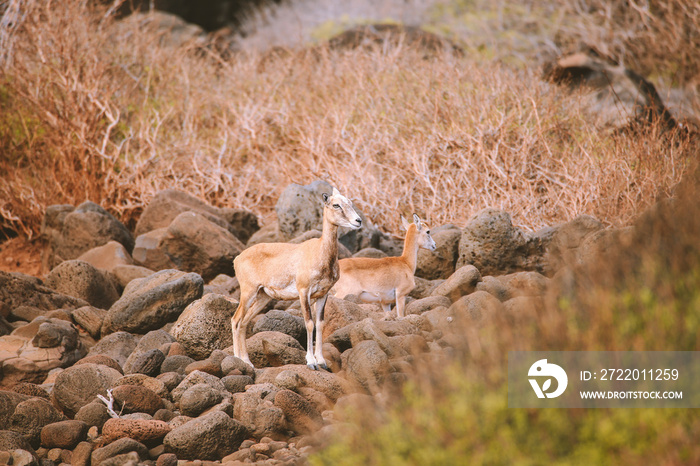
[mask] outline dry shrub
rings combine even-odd
[[[227,61],[194,43],[172,48],[158,33],[139,31],[134,23],[117,24],[111,14],[84,1],[57,2],[32,0],[9,2],[0,35],[4,47],[0,75],[0,153],[0,167],[6,181],[0,187],[2,228],[32,237],[38,231],[45,205],[61,203],[77,204],[88,199],[98,202],[132,226],[146,203],[160,188],[181,188],[215,205],[248,208],[268,220],[281,190],[291,182],[305,184],[319,177],[329,180],[354,199],[374,222],[392,231],[398,228],[398,214],[415,212],[434,223],[463,222],[482,207],[493,206],[510,212],[517,224],[534,229],[587,212],[612,225],[625,224],[658,196],[671,194],[685,167],[687,143],[659,139],[652,131],[645,136],[615,136],[598,131],[579,110],[576,99],[539,80],[537,71],[511,69],[503,64],[475,62],[469,58],[435,57],[430,59],[401,45],[373,51],[295,51],[275,55],[239,54]]]

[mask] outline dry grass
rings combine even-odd
[[[539,70],[516,70],[503,65],[464,58],[424,59],[421,53],[399,47],[382,51],[318,52],[298,51],[280,55],[238,55],[228,62],[191,44],[178,49],[162,46],[157,36],[122,27],[117,35],[114,18],[79,1],[60,3],[33,0],[9,3],[6,17],[18,8],[16,18],[0,30],[0,39],[4,45],[0,75],[0,169],[5,175],[0,190],[2,227],[31,237],[38,232],[45,205],[60,203],[77,204],[87,199],[99,202],[131,226],[153,194],[160,189],[178,187],[217,205],[249,208],[268,221],[281,190],[290,182],[305,184],[321,177],[341,187],[374,222],[391,231],[398,227],[398,213],[418,213],[436,225],[449,222],[461,224],[482,207],[491,206],[509,211],[517,224],[534,229],[587,213],[615,225],[626,224],[659,196],[670,195],[686,166],[686,145],[646,133],[642,136],[615,136],[596,130],[578,108],[577,101],[539,79]]]

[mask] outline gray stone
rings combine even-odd
[[[302,364],[306,362],[306,351],[296,339],[284,333],[272,331],[265,331],[256,334],[247,339],[247,347],[250,359],[254,366],[258,368],[262,367],[279,366],[287,364]]]
[[[217,460],[237,450],[248,434],[248,430],[239,422],[220,411],[213,412],[192,420],[173,430],[165,436],[164,441],[167,451],[175,453],[179,459]]]
[[[48,256],[46,263],[51,269],[64,260],[75,259],[85,252],[95,247],[103,245],[112,240],[119,242],[129,251],[133,249],[134,243],[133,237],[123,224],[101,207],[93,202],[87,201],[68,213],[63,210],[50,221],[46,221],[45,235],[48,240]]]
[[[214,294],[208,294],[200,299],[189,304],[179,317],[171,329],[170,334],[175,337],[188,355],[195,359],[206,359],[215,349],[223,349],[232,345],[231,318],[236,310],[237,303],[233,303],[222,295]]]
[[[440,306],[449,307],[452,303],[448,297],[439,295],[437,296],[431,296],[413,301],[407,304],[406,309],[406,315],[416,314],[420,314]]]
[[[82,299],[57,292],[52,289],[42,285],[40,280],[34,277],[18,273],[9,273],[4,271],[0,271],[0,315],[5,316],[9,315],[12,310],[21,306],[25,306],[42,311],[49,311],[57,309],[75,309],[89,304]]]
[[[93,267],[112,272],[117,266],[133,265],[133,260],[129,252],[121,243],[114,241],[109,241],[108,243],[89,250],[78,257],[78,260],[86,262],[92,265]]]
[[[234,404],[234,410],[233,414],[234,418],[239,420],[250,432],[252,436],[259,439],[265,437],[270,437],[274,439],[284,439],[287,429],[284,413],[281,408],[275,406],[272,401],[262,399],[262,394],[246,392],[233,394]]]
[[[351,350],[348,350],[347,363],[344,363],[348,376],[371,393],[375,393],[379,391],[389,371],[390,367],[388,358],[386,354],[375,340],[366,340],[358,342]]]
[[[508,213],[491,208],[486,208],[477,213],[467,224],[463,230],[460,238],[458,259],[456,264],[457,268],[470,264],[475,266],[482,275],[494,275],[524,270],[533,270],[544,271],[547,266],[545,257],[545,250],[549,240],[549,235],[541,236],[522,231],[512,225],[511,217]]]
[[[133,452],[137,453],[139,458],[143,459],[148,458],[148,450],[145,445],[137,441],[127,437],[117,440],[103,447],[94,450],[91,455],[91,465],[98,465],[110,458],[127,453]]]
[[[66,420],[45,425],[41,432],[41,445],[45,448],[53,448],[72,449],[77,446],[79,442],[85,440],[89,426],[84,422],[77,420]]]
[[[165,358],[165,354],[160,349],[166,344],[174,342],[175,338],[163,329],[157,329],[149,332],[141,338],[133,351],[128,358],[123,367],[125,373],[141,373],[153,376],[158,375],[160,366]],[[151,373],[155,371],[155,374]]]
[[[89,426],[95,426],[101,429],[105,422],[111,418],[106,406],[102,401],[93,401],[81,407],[75,415],[75,419],[84,422]]]
[[[289,390],[281,390],[275,396],[273,404],[283,410],[289,428],[293,431],[301,435],[314,433],[320,429],[323,425],[323,419],[321,415],[311,403],[299,394]]]
[[[193,371],[185,377],[181,383],[171,391],[171,396],[174,402],[179,402],[184,393],[193,386],[199,384],[207,384],[220,393],[225,393],[227,390],[219,378],[210,374],[200,371]]]
[[[190,364],[196,360],[188,356],[184,355],[173,355],[166,357],[161,365],[161,373],[174,372],[184,375],[186,373],[185,368]]]
[[[275,331],[284,333],[296,339],[302,346],[306,346],[306,329],[303,318],[295,316],[285,311],[273,309],[264,314],[254,325],[253,330],[254,334],[265,331]]]
[[[23,435],[35,449],[39,447],[41,430],[46,425],[63,420],[63,414],[54,408],[48,400],[36,397],[33,397],[19,403],[16,407],[9,420],[9,429]]]
[[[446,279],[454,273],[458,252],[458,246],[461,232],[457,227],[449,226],[435,228],[431,230],[431,236],[436,244],[436,251],[431,251],[420,248],[418,251],[417,264],[415,275],[419,277],[431,280],[438,279]]]
[[[91,306],[84,306],[75,310],[70,314],[75,323],[84,329],[95,339],[99,339],[104,318],[106,317],[107,311]]]
[[[602,223],[593,217],[586,215],[581,215],[568,222],[558,227],[556,231],[553,235],[547,253],[547,257],[551,270],[555,271],[566,265],[577,265],[582,263],[581,248],[587,237],[603,229]]]
[[[388,256],[384,251],[374,248],[371,247],[362,249],[355,253],[352,257],[359,258],[383,258]]]
[[[103,309],[108,309],[119,297],[119,293],[111,280],[107,278],[103,272],[97,269],[90,264],[79,260],[66,260],[51,270],[46,279],[47,286],[60,292],[86,301],[91,305]]]
[[[467,318],[474,322],[479,322],[495,313],[503,310],[502,304],[496,297],[485,291],[477,291],[461,298],[452,305],[449,309],[450,314],[460,321],[464,322],[464,318]]]
[[[165,359],[165,355],[158,349],[154,349],[141,353],[129,363],[127,362],[128,369],[125,370],[127,374],[137,373],[138,374],[144,374],[153,377],[159,375],[161,366]]]
[[[186,390],[182,395],[179,402],[180,406],[180,410],[183,415],[194,417],[198,416],[207,409],[219,403],[223,400],[223,396],[220,390],[214,389],[212,386],[205,383],[196,384]]]
[[[57,376],[52,393],[52,401],[68,416],[73,418],[79,409],[92,401],[99,394],[106,396],[108,390],[121,375],[118,371],[103,365],[89,364],[81,364],[66,369]]]
[[[134,265],[119,265],[114,267],[111,271],[117,282],[123,290],[133,280],[141,278],[145,278],[155,273],[154,271],[145,267]]]
[[[23,450],[29,452],[34,461],[39,461],[36,453],[27,440],[19,433],[7,430],[0,430],[0,452],[4,451]]]
[[[39,348],[50,348],[62,346],[71,351],[78,347],[79,342],[78,339],[79,337],[77,329],[69,322],[59,319],[48,319],[41,323],[37,332],[32,340],[32,344]]]
[[[115,332],[103,338],[94,346],[89,350],[88,355],[104,355],[110,357],[115,361],[123,368],[127,360],[136,347],[137,343],[133,335],[127,332]]]
[[[432,291],[432,296],[446,296],[454,302],[461,297],[475,291],[477,283],[482,280],[481,275],[474,265],[465,265],[456,270],[451,276]]]
[[[180,314],[189,304],[202,296],[203,286],[203,281],[200,275],[172,270],[164,270],[148,277],[131,281],[124,291],[121,298],[113,304],[109,310],[102,328],[103,335],[122,330],[135,333],[143,333],[160,328],[167,323],[175,321]]]
[[[221,377],[221,381],[228,392],[233,393],[237,393],[246,391],[246,386],[254,384],[254,379],[247,375],[229,375],[222,378]]]

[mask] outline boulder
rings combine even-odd
[[[254,384],[254,379],[247,375],[229,375],[222,378],[221,377],[221,381],[228,392],[233,393],[245,392],[247,386]]]
[[[175,321],[183,310],[192,302],[200,298],[203,290],[203,281],[200,275],[173,270],[164,270],[148,277],[131,281],[124,291],[120,299],[111,306],[105,319],[102,329],[102,334],[106,335],[120,330],[136,333],[143,333],[160,328],[167,323]]]
[[[204,217],[194,212],[184,212],[175,218],[159,239],[157,246],[177,269],[197,273],[208,281],[222,273],[234,276],[233,260],[246,246],[228,230],[208,220]],[[139,250],[134,250],[134,257],[140,264],[149,268],[161,268],[158,264],[142,261]]]
[[[278,375],[284,371],[290,371],[296,373],[301,380],[301,386],[311,388],[320,392],[327,396],[330,400],[335,401],[339,398],[349,393],[353,392],[353,385],[343,378],[333,373],[309,369],[306,365],[289,365],[281,367],[268,368],[256,376],[256,384],[262,384],[267,383],[274,384]]]
[[[66,420],[46,425],[41,431],[41,445],[45,448],[53,448],[72,449],[77,446],[79,442],[85,440],[89,426],[84,422],[77,420]]]
[[[276,309],[272,309],[262,316],[254,325],[253,330],[254,334],[265,331],[277,331],[288,335],[296,339],[302,346],[306,346],[306,329],[303,318],[293,315],[288,312]]]
[[[324,312],[324,320],[323,337],[324,341],[335,331],[351,323],[363,320],[371,315],[367,307],[356,304],[344,299],[338,299],[329,295]]]
[[[122,289],[126,287],[133,280],[141,278],[145,278],[155,273],[154,271],[145,267],[134,265],[119,265],[112,268],[111,272],[115,279]]]
[[[407,316],[414,314],[419,315],[425,312],[440,306],[449,307],[452,303],[449,297],[440,295],[423,298],[407,303],[405,311]]]
[[[127,384],[117,386],[113,389],[112,394],[117,406],[125,413],[146,413],[152,415],[157,411],[164,407],[163,400],[152,390],[144,386]]]
[[[164,353],[159,349],[164,345],[174,342],[175,338],[163,329],[157,329],[149,332],[141,338],[133,351],[129,356],[124,366],[125,373],[142,373],[153,376],[158,375],[161,364],[165,358]],[[144,370],[151,372],[143,372]],[[154,374],[149,373],[156,372]]]
[[[20,383],[11,388],[13,392],[33,397],[38,397],[43,398],[49,400],[50,396],[48,392],[42,387],[38,385],[31,383]]]
[[[384,382],[390,368],[389,360],[386,354],[375,340],[365,340],[359,342],[344,354],[344,362],[343,366],[346,370],[349,378],[355,381],[361,386],[372,393],[378,392]]]
[[[488,276],[484,276],[481,282],[477,283],[476,290],[488,292],[501,301],[506,301],[513,297],[514,290],[505,285],[498,277]]]
[[[121,438],[103,447],[94,450],[91,455],[91,465],[99,465],[103,462],[111,458],[128,453],[134,452],[138,455],[137,459],[145,459],[149,457],[148,450],[145,445],[131,438]]]
[[[136,340],[133,335],[127,332],[115,332],[103,338],[94,346],[90,350],[88,356],[99,355],[103,355],[109,357],[115,361],[123,368],[127,360],[135,349],[137,344]]]
[[[518,272],[516,273],[499,276],[498,279],[507,289],[511,290],[510,297],[523,296],[542,296],[545,292],[551,280],[537,272]]]
[[[369,247],[360,250],[351,256],[357,258],[383,258],[389,256],[385,252],[379,249],[371,247]]]
[[[161,373],[174,372],[184,375],[186,374],[186,369],[188,365],[195,361],[194,359],[188,356],[184,355],[174,355],[166,357],[161,365]]]
[[[461,235],[461,231],[455,226],[447,225],[443,227],[434,228],[431,232],[431,236],[436,244],[436,251],[430,251],[423,249],[418,249],[417,264],[415,275],[429,280],[442,279],[446,279],[455,272],[455,266],[458,254],[458,246]]]
[[[104,319],[108,311],[91,306],[84,306],[75,310],[70,314],[74,322],[88,332],[92,338],[99,339]]]
[[[248,391],[243,393],[237,393],[233,394],[234,406],[233,417],[241,422],[249,431],[252,436],[258,439],[265,437],[269,437],[273,439],[281,439],[286,438],[287,427],[284,413],[281,408],[274,405],[272,401],[263,399],[262,394]],[[253,390],[254,385],[248,390]]]
[[[173,429],[165,422],[157,420],[123,419],[111,418],[105,422],[102,428],[102,441],[106,444],[110,443],[122,438],[130,438],[143,443],[150,443],[163,438]]]
[[[129,252],[121,243],[114,241],[111,241],[101,246],[96,247],[87,251],[78,257],[78,260],[91,264],[95,268],[112,272],[117,266],[129,266],[135,264]]]
[[[67,368],[57,376],[52,393],[52,402],[69,417],[75,416],[79,409],[94,400],[97,395],[107,396],[107,391],[121,375],[118,371],[103,365],[89,364],[83,364]]]
[[[601,222],[594,218],[588,215],[580,215],[572,220],[558,227],[556,231],[553,235],[547,251],[547,258],[551,270],[555,271],[566,265],[577,265],[582,263],[582,246],[588,236],[600,231],[604,228]]]
[[[45,311],[57,309],[74,309],[87,305],[87,301],[57,292],[43,285],[39,279],[18,273],[10,273],[0,270],[0,316],[8,316],[12,310],[21,307],[33,309],[41,315]]]
[[[164,437],[164,444],[167,451],[177,454],[178,459],[218,460],[237,450],[248,434],[248,430],[239,422],[231,418],[222,411],[214,411],[210,413],[192,420],[174,429]]]
[[[169,391],[165,384],[162,380],[142,374],[129,374],[120,378],[114,382],[113,387],[116,387],[124,385],[137,385],[146,388],[162,398],[169,398]]]
[[[256,334],[247,339],[247,347],[250,359],[253,364],[256,368],[265,367],[273,367],[288,364],[304,364],[306,361],[306,352],[296,339],[284,333],[271,331],[265,331]]]
[[[105,422],[112,418],[106,406],[103,402],[97,400],[89,403],[81,407],[75,415],[75,419],[83,422],[92,427],[94,426],[101,429]]]
[[[497,312],[500,312],[504,309],[501,303],[496,297],[485,291],[476,291],[473,293],[461,298],[453,304],[449,309],[449,313],[459,322],[479,322]]]
[[[257,217],[251,213],[240,209],[218,208],[211,206],[197,198],[179,190],[167,189],[158,192],[148,204],[138,221],[135,230],[137,236],[159,228],[168,227],[177,216],[185,212],[194,212],[204,217],[208,220],[228,230],[244,243],[248,241],[251,235],[259,229]]]
[[[195,359],[206,359],[215,349],[223,349],[232,345],[231,319],[238,305],[223,296],[211,293],[189,304],[179,317],[169,332],[182,346],[187,355]]]
[[[30,454],[32,459],[38,463],[38,458],[36,453],[27,440],[19,433],[7,430],[0,430],[0,451],[24,450]],[[19,464],[25,464],[29,465],[32,463],[26,462]],[[18,464],[16,463],[7,463],[10,464]]]
[[[289,429],[301,435],[314,433],[320,429],[323,425],[323,419],[317,409],[307,400],[302,396],[290,390],[281,390],[275,396],[274,401],[274,405],[280,408],[284,413],[287,423]]]
[[[464,265],[456,270],[449,278],[435,288],[432,292],[432,296],[443,296],[449,298],[452,302],[465,295],[472,293],[476,289],[476,285],[482,280],[481,275],[474,265]]]
[[[72,466],[90,466],[90,462],[91,456],[93,449],[93,443],[85,441],[87,442],[80,442],[75,448],[72,452],[71,457],[71,462]]]
[[[212,387],[211,385],[204,383],[194,385],[186,390],[182,395],[179,402],[181,414],[195,418],[209,408],[219,403],[223,400],[223,395],[221,391]]]
[[[74,259],[93,248],[104,245],[113,240],[123,245],[128,252],[133,249],[134,239],[124,225],[100,206],[90,201],[86,201],[68,213],[69,208],[62,206],[48,209],[42,225],[42,235],[49,241],[44,262],[48,268],[52,268],[64,261]]]
[[[545,250],[551,238],[551,231],[548,230],[533,234],[514,227],[508,213],[492,208],[487,208],[480,211],[473,217],[469,221],[463,230],[459,243],[458,259],[456,264],[457,268],[470,264],[475,266],[482,274],[494,275],[525,270],[545,271],[547,267],[545,256]]]
[[[190,388],[195,385],[203,383],[224,394],[226,393],[225,387],[219,378],[207,373],[199,371],[194,371],[186,376],[178,385],[178,386],[171,391],[171,396],[174,402],[179,402],[183,394]]]
[[[32,397],[17,404],[13,412],[9,418],[9,422],[2,425],[7,425],[10,430],[22,434],[30,443],[34,448],[38,448],[40,444],[40,436],[43,426],[63,420],[63,415],[47,400],[42,398]]]

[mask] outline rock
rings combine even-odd
[[[246,246],[228,230],[208,220],[204,217],[194,212],[183,212],[176,217],[158,239],[157,248],[168,258],[175,268],[186,271],[198,273],[207,281],[222,273],[230,275],[234,275],[233,260]],[[140,264],[149,268],[161,269],[161,264],[142,260],[141,251],[137,247],[134,252],[134,257]]]
[[[249,430],[251,435],[258,439],[266,436],[275,439],[285,438],[286,431],[287,431],[284,413],[281,408],[275,406],[272,401],[262,399],[260,395],[255,393],[245,392],[233,394],[234,406],[233,417],[238,420]]]
[[[233,303],[223,296],[216,294],[209,294],[189,304],[179,317],[171,329],[170,334],[177,339],[189,356],[195,359],[206,359],[215,349],[223,349],[232,345],[231,318],[236,310],[237,303]]]
[[[26,275],[15,273],[11,273],[0,271],[0,316],[8,316],[12,310],[22,306],[41,311],[48,311],[56,309],[74,309],[87,305],[86,301],[65,294],[59,293],[47,287],[42,285],[40,280]]]
[[[416,276],[414,278],[416,286],[409,294],[409,297],[416,299],[420,299],[424,298],[429,297],[434,289],[445,281],[444,279],[434,280],[427,280]]]
[[[77,420],[67,420],[46,425],[41,431],[41,445],[46,448],[55,448],[72,449],[77,446],[79,442],[85,440],[89,426],[84,422]]]
[[[88,263],[96,268],[112,272],[116,267],[125,265],[129,266],[135,264],[129,252],[121,243],[114,241],[110,241],[103,245],[93,248],[79,256],[78,260]]]
[[[107,311],[91,306],[84,306],[74,310],[71,314],[71,316],[76,325],[78,325],[87,331],[92,338],[99,339],[104,318],[106,317]]]
[[[153,351],[158,350],[163,357],[157,364],[158,370],[166,355],[160,349],[164,345],[175,341],[174,337],[164,330],[160,329],[149,332],[141,338],[133,351],[125,363],[124,368],[126,373],[146,373],[135,370],[134,364],[139,364],[143,365],[145,361],[143,358],[144,355],[149,354],[154,355]],[[149,375],[158,375],[158,371],[154,374],[146,374]],[[160,355],[155,357],[160,360]]]
[[[79,409],[92,401],[99,394],[106,396],[108,390],[121,375],[118,371],[104,365],[90,364],[83,364],[70,367],[61,372],[56,379],[52,394],[52,399],[55,405],[64,412],[67,416],[72,417],[77,413]]]
[[[353,326],[350,332],[351,345],[355,347],[361,342],[367,340],[374,340],[385,354],[391,357],[403,356],[399,349],[394,347],[388,337],[378,327],[372,319],[366,319],[366,320]]]
[[[207,384],[216,390],[223,393],[225,392],[225,388],[220,379],[210,374],[199,371],[194,371],[186,376],[180,384],[174,389],[171,392],[172,399],[177,403],[186,390],[195,385],[202,383]]]
[[[45,262],[50,269],[64,261],[74,259],[89,250],[107,243],[111,240],[119,242],[130,252],[134,246],[134,241],[129,231],[115,218],[104,209],[95,203],[87,201],[68,213],[64,207],[60,207],[58,215],[51,212],[52,219],[45,218],[41,231],[48,240],[47,256]],[[47,217],[49,213],[47,208]]]
[[[168,391],[172,391],[176,386],[184,380],[184,375],[174,372],[163,372],[155,379],[162,382]]]
[[[432,296],[443,296],[447,297],[453,302],[465,295],[472,293],[476,289],[476,285],[482,280],[481,275],[474,265],[465,265],[456,270],[447,280],[435,288],[432,292]]]
[[[178,462],[177,455],[170,453],[165,453],[157,457],[156,466],[177,466]]]
[[[107,356],[116,361],[122,368],[131,354],[135,350],[137,343],[133,335],[127,332],[115,332],[103,338],[94,346],[90,350],[88,356],[97,355],[102,355]]]
[[[246,386],[254,384],[253,378],[247,375],[229,375],[222,378],[221,381],[228,392],[233,393],[237,393],[246,391]]]
[[[154,377],[160,374],[160,368],[165,359],[165,355],[158,349],[153,349],[143,353],[142,353],[131,362],[131,365],[127,364],[129,368],[127,373],[132,373],[143,374]]]
[[[107,421],[102,428],[103,443],[107,444],[119,439],[127,437],[143,443],[147,443],[161,439],[173,429],[166,422],[155,420],[146,420],[120,419],[112,418]]]
[[[225,350],[230,353],[221,361],[221,365],[222,373],[227,375],[232,374],[233,371],[240,371],[235,373],[237,374],[250,375],[251,377],[255,375],[254,369],[252,368],[246,363],[239,358],[232,355],[233,351],[232,347],[230,347]]]
[[[71,458],[71,462],[72,466],[90,466],[90,460],[93,449],[93,446],[91,442],[80,442],[75,448],[72,453]]]
[[[75,420],[81,421],[91,427],[95,426],[101,429],[104,423],[111,418],[106,406],[102,401],[92,401],[79,409],[75,416]]]
[[[175,453],[178,458],[186,459],[217,460],[237,450],[241,443],[248,435],[247,429],[239,422],[231,418],[221,411],[215,411],[188,422],[181,426],[174,429],[164,437],[164,442],[167,451]]]
[[[10,413],[9,422],[2,425],[7,425],[10,430],[22,434],[30,443],[34,448],[38,448],[40,443],[40,436],[43,426],[63,420],[63,414],[56,410],[49,401],[43,398],[39,398],[33,397],[20,402],[16,406],[13,413]]]
[[[150,390],[160,397],[163,398],[169,398],[169,391],[165,384],[162,380],[148,376],[144,374],[129,374],[122,377],[115,382],[114,383],[113,387],[124,385],[138,385],[146,388]]]
[[[366,248],[360,250],[351,257],[359,258],[361,257],[368,258],[383,258],[388,256],[384,251],[374,248],[370,247]]]
[[[541,272],[546,269],[545,251],[550,235],[541,235],[528,233],[514,227],[508,213],[491,208],[486,208],[477,213],[467,224],[463,230],[459,245],[458,259],[456,264],[457,268],[470,264],[475,266],[482,274],[494,275],[524,270],[536,270]]]
[[[134,265],[117,265],[111,271],[112,275],[123,290],[132,281],[136,279],[145,278],[155,273],[154,271],[145,267]]]
[[[33,397],[40,397],[48,400],[50,397],[49,393],[42,387],[38,385],[31,383],[20,383],[12,387],[11,391],[21,394]]]
[[[306,346],[306,329],[303,318],[291,315],[289,312],[273,309],[264,314],[254,325],[253,330],[253,334],[266,331],[277,331],[288,335],[296,339],[302,346]]]
[[[413,301],[407,304],[406,309],[406,315],[416,314],[418,315],[440,306],[449,307],[452,303],[449,297],[440,295],[424,298]]]
[[[100,463],[100,466],[138,466],[138,464],[141,464],[141,459],[140,455],[136,452],[130,452],[117,455],[110,458],[106,459]]]
[[[176,355],[172,356],[167,356],[161,365],[161,373],[172,372],[176,372],[185,376],[186,372],[186,367],[190,364],[196,360],[188,356],[182,355]]]
[[[407,354],[411,354],[412,355],[429,351],[429,347],[424,337],[417,334],[411,335],[400,335],[388,337],[392,346]]]
[[[137,236],[159,228],[164,228],[170,225],[177,216],[184,212],[194,212],[204,217],[209,221],[227,229],[241,241],[245,243],[255,231],[259,229],[257,218],[251,213],[243,210],[226,208],[222,209],[211,206],[200,200],[184,192],[172,189],[157,192],[137,222],[135,232]]]
[[[28,451],[35,461],[39,460],[36,453],[27,440],[19,433],[6,430],[0,430],[0,452],[4,451],[21,450]]]
[[[455,227],[443,228],[439,227],[431,230],[431,236],[436,244],[436,251],[430,251],[423,249],[418,249],[416,276],[430,280],[441,279],[446,279],[455,272],[455,266],[458,254],[458,246],[461,235],[461,231]]]
[[[39,318],[43,320],[40,325],[37,332],[32,340],[32,345],[38,348],[51,348],[59,346],[63,346],[69,351],[76,349],[79,343],[78,338],[78,331],[71,323],[58,319],[49,319]]]
[[[477,291],[469,295],[462,297],[449,308],[449,313],[460,321],[464,322],[463,318],[467,318],[475,322],[480,322],[485,318],[495,313],[503,310],[502,304],[499,300],[489,293],[484,291]]]
[[[291,184],[286,187],[280,196],[275,207],[280,231],[288,240],[312,229],[322,230],[323,213],[321,197],[323,193],[332,193],[332,186],[323,181],[318,180],[306,186]]]
[[[304,387],[312,388],[322,393],[333,401],[353,391],[353,386],[346,380],[333,373],[309,369],[306,365],[288,365],[286,366],[266,369],[256,377],[256,383],[261,384],[268,383],[273,384],[279,374],[283,371],[292,371],[298,374]]]
[[[375,340],[365,340],[359,342],[350,350],[348,350],[347,363],[343,365],[345,367],[349,377],[370,392],[376,393],[383,384],[390,367],[388,357]]]
[[[104,461],[110,458],[127,453],[133,452],[137,453],[140,459],[148,458],[148,450],[145,445],[131,438],[121,438],[103,447],[94,450],[91,455],[91,465],[99,465]]]
[[[370,316],[370,312],[368,312],[367,308],[343,299],[339,299],[329,296],[326,305],[324,313],[324,320],[323,337],[324,341],[335,331],[351,323],[361,321]]]
[[[197,417],[207,409],[221,402],[223,398],[222,392],[205,383],[200,384],[196,384],[186,390],[182,395],[180,399],[180,410],[184,415],[192,417]]]
[[[550,280],[543,275],[537,272],[520,272],[501,276],[497,278],[505,287],[512,291],[512,297],[521,296],[541,296],[545,293]]]
[[[121,330],[136,333],[142,333],[160,328],[167,323],[175,321],[188,304],[202,297],[203,281],[200,275],[172,270],[164,270],[146,278],[134,280],[127,286],[119,300],[112,305],[105,319],[102,329],[103,336]]]
[[[164,407],[162,399],[152,390],[140,385],[119,385],[114,388],[112,393],[114,398],[118,405],[124,413],[146,413],[152,415],[157,411]]]
[[[580,215],[572,220],[560,226],[553,235],[547,253],[547,258],[551,270],[555,271],[566,265],[576,265],[582,263],[581,251],[581,247],[587,237],[603,229],[602,223],[593,217],[586,215]]]
[[[252,235],[246,243],[246,247],[248,248],[256,244],[265,243],[284,242],[288,239],[279,231],[279,227],[277,223],[272,223],[268,225],[263,227]]]
[[[304,364],[306,361],[306,352],[296,339],[281,332],[265,331],[256,334],[247,339],[247,347],[250,359],[254,366],[258,368],[263,367],[277,366],[287,364]]]
[[[200,361],[195,361],[189,364],[185,369],[185,373],[188,374],[194,371],[200,371],[208,373],[215,376],[219,378],[223,376],[223,375],[220,363],[218,363],[208,358],[204,360]]]
[[[484,276],[482,282],[477,283],[476,289],[479,291],[484,291],[488,292],[501,301],[505,301],[509,299],[513,296],[514,290],[508,287],[498,278],[491,276]]]
[[[281,390],[275,395],[274,402],[275,406],[281,408],[285,415],[289,428],[298,434],[302,435],[314,433],[323,426],[323,420],[320,414],[312,404],[299,394],[289,390]]]

